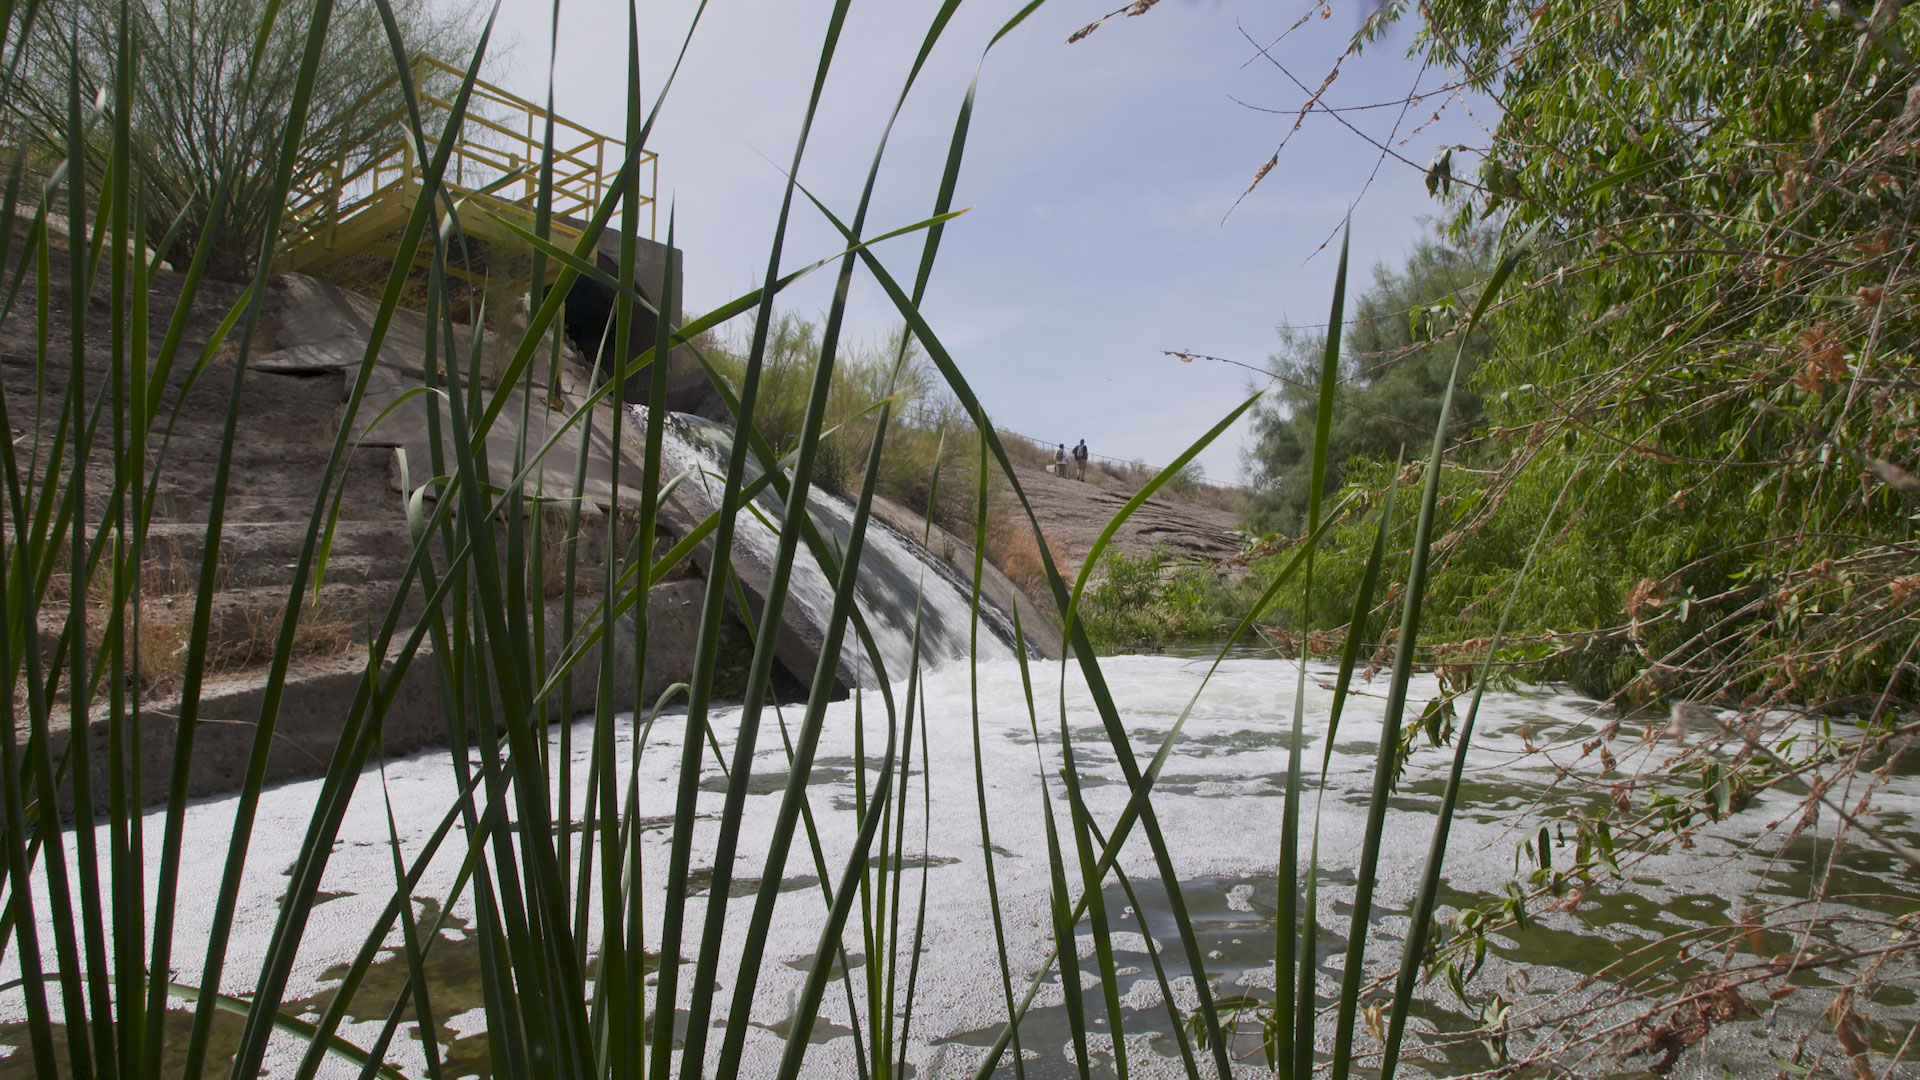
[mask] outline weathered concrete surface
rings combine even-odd
[[[527,491],[551,498],[569,498],[580,475],[583,505],[634,510],[640,506],[645,451],[643,434],[633,417],[603,398],[591,411],[587,424],[567,421],[586,404],[593,383],[575,356],[561,365],[559,383],[553,386],[536,376],[532,402],[522,386],[508,389],[509,401],[485,439],[489,474],[497,484],[511,476],[518,446],[531,455],[552,444],[526,478]],[[407,455],[410,482],[417,486],[431,477],[432,444],[427,416],[437,399],[414,392],[425,384],[417,352],[424,339],[424,319],[416,313],[397,312],[358,419],[361,445],[395,448]],[[276,356],[294,351],[303,370],[336,370],[344,376],[363,361],[374,302],[304,278],[275,289],[289,307],[282,321],[295,327],[295,346],[282,348]],[[822,639],[817,629],[798,615],[784,619],[775,654],[786,670],[802,683],[811,680]],[[697,484],[683,484],[661,507],[661,521],[669,541],[688,534],[718,506]],[[766,569],[750,558],[734,558],[734,574],[746,593],[751,617],[758,621],[771,583]],[[713,544],[706,542],[690,558],[702,576],[712,567]],[[441,454],[451,472],[454,450],[443,415]],[[494,334],[481,334],[482,356],[506,348]],[[849,672],[842,671],[835,686],[841,693],[855,683]],[[578,473],[584,442],[585,472]],[[617,447],[613,435],[616,419],[620,427]]]
[[[305,665],[289,678],[279,709],[264,779],[270,783],[319,775],[328,769],[363,681],[365,653]],[[202,700],[187,788],[190,797],[217,794],[242,787],[266,693],[264,682],[257,676],[226,680],[209,687]],[[394,695],[379,727],[380,747],[390,756],[448,744],[449,732],[432,645],[425,642],[395,682],[396,664],[383,664],[382,687]],[[648,706],[672,683],[685,681],[692,666],[702,582],[685,579],[661,583],[649,593],[649,652],[643,699]],[[173,772],[178,705],[146,709],[142,715],[142,771],[151,800],[164,802],[166,778]],[[614,638],[614,694],[622,703],[635,700],[633,619],[617,620]],[[598,645],[583,654],[569,676],[575,706],[594,701],[602,656]],[[107,791],[108,727],[102,720],[90,726],[90,747],[95,792]],[[560,601],[547,601],[548,622],[555,630],[546,647],[549,664],[557,661],[564,648],[558,637]],[[52,732],[48,743],[56,760],[65,753],[71,730],[62,727]],[[549,718],[559,719],[563,696],[558,691],[548,698]]]
[[[664,293],[668,266],[678,284],[669,312],[670,326],[684,325],[681,297],[684,292],[681,251],[641,237],[636,247],[633,287],[648,303],[631,303],[631,333],[626,361],[639,356],[655,344],[658,322],[654,311]],[[566,332],[589,370],[600,368],[603,345],[611,368],[612,339],[608,332],[619,303],[615,291],[597,281],[582,276],[568,292],[565,311]],[[664,407],[670,411],[694,413],[714,419],[725,419],[724,407],[695,360],[684,347],[669,352]],[[643,368],[627,376],[620,395],[630,404],[650,404],[651,369]],[[620,262],[620,240],[617,233],[602,234],[596,253],[596,266],[617,279]],[[595,371],[592,382],[597,385],[603,378]]]
[[[308,531],[351,376],[363,363],[374,303],[303,277],[274,278],[239,402],[214,604],[214,637],[239,653],[203,694],[190,790],[205,795],[237,784],[248,757],[264,694],[257,641],[276,631]],[[365,668],[367,632],[399,597],[402,631],[419,617],[418,588],[401,593],[398,582],[411,549],[396,481],[395,448],[407,449],[413,483],[428,480],[430,457],[416,402],[405,403],[349,452],[321,605],[338,636],[311,643],[292,663],[267,772],[275,780],[315,774],[327,763]],[[185,380],[225,314],[242,296],[240,287],[210,281],[196,298],[161,407],[162,418],[179,408],[163,457],[149,459],[159,475],[147,560],[149,613],[184,622],[207,543],[206,519],[233,386],[233,342],[220,346],[192,385]],[[657,585],[648,602],[654,629],[646,678],[634,678],[631,619],[616,627],[614,689],[619,706],[650,705],[662,688],[689,677],[702,582],[680,578]],[[642,444],[629,431],[616,447],[609,434],[615,406],[608,404],[593,413],[581,554],[584,580],[597,582],[605,534],[603,506],[625,515],[637,506]],[[422,656],[401,680],[383,732],[389,753],[445,742],[432,658]],[[379,351],[362,417],[366,424],[422,378],[426,327],[420,315],[400,312]],[[12,319],[0,326],[0,377],[16,402],[63,393],[70,373],[64,363],[37,372],[33,320]],[[142,702],[149,798],[164,799],[179,703],[155,690]],[[88,386],[105,385],[112,328],[104,283],[84,304]],[[536,390],[526,434],[535,444],[555,430],[562,413],[548,406],[550,389],[566,409],[580,403],[589,373],[578,367],[564,369],[561,387]],[[554,494],[569,489],[582,438],[566,438],[529,482]],[[50,446],[59,409],[13,409],[16,446]],[[55,250],[49,298],[54,355],[66,354],[66,253]],[[86,513],[97,520],[114,485],[106,439],[88,466]],[[517,397],[487,447],[493,477],[505,478],[523,403]],[[601,653],[586,653],[573,675],[574,701],[584,706],[593,699]],[[153,283],[152,308],[167,313],[177,300],[180,278],[161,273]],[[43,645],[52,651],[65,616],[62,605],[50,604],[43,616]],[[550,650],[559,650],[560,598],[547,601]],[[104,748],[104,708],[91,725],[93,743]],[[37,302],[30,279],[16,302],[29,312]],[[698,522],[681,512],[668,518],[669,531]],[[595,597],[580,596],[575,609],[584,617]],[[167,321],[156,317],[154,346]],[[55,731],[56,754],[69,736]],[[303,637],[317,617],[302,618]]]
[[[822,631],[788,605],[776,643],[775,656],[780,665],[801,685],[811,685],[824,642]],[[681,483],[671,500],[662,506],[662,520],[682,535],[688,534],[696,524],[719,511],[718,484]],[[731,572],[747,597],[749,615],[757,627],[772,583],[770,569],[748,555],[741,554],[731,558]],[[836,665],[833,693],[840,697],[859,684],[858,675],[841,658]],[[690,558],[703,577],[711,573],[715,547],[710,539],[697,546]]]
[[[536,357],[533,402],[521,386],[509,390],[510,401],[488,433],[486,450],[491,477],[500,482],[511,476],[517,446],[523,435],[529,456],[558,436],[527,481],[528,491],[557,498],[571,493],[583,438],[588,442],[587,471],[581,494],[585,504],[638,506],[642,459],[634,445],[615,455],[611,438],[615,407],[602,402],[586,424],[565,425],[566,416],[584,402],[588,381],[575,356],[562,363],[560,386],[551,385],[544,356]],[[363,363],[377,305],[371,300],[296,274],[274,277],[269,312],[278,349],[254,360],[260,370],[288,373],[334,373],[348,380]],[[356,420],[359,445],[404,450],[411,477],[419,484],[432,476],[428,415],[436,401],[423,393],[406,402],[402,397],[425,386],[426,321],[420,314],[402,310],[394,313]],[[489,371],[509,353],[509,345],[492,332],[480,335],[481,371]],[[441,403],[442,459],[450,473],[455,452],[447,426],[447,407]],[[620,471],[620,491],[613,491],[616,456]],[[467,348],[466,330],[460,329],[460,348]],[[567,407],[567,413],[550,406],[555,399]],[[449,366],[443,355],[437,364],[443,373]]]
[[[1010,614],[1018,606],[1021,619],[1021,630],[1028,643],[1045,658],[1058,659],[1066,652],[1054,605],[1026,594],[990,562],[982,561],[981,594],[985,601]],[[969,582],[973,581],[975,553],[973,547],[938,525],[927,522],[924,516],[883,497],[876,496],[872,503],[873,516],[894,530],[918,542],[957,571]]]
[[[551,498],[571,497],[585,443],[585,473],[580,497],[585,505],[633,510],[639,508],[645,452],[643,434],[633,418],[605,399],[594,407],[587,424],[566,421],[585,404],[592,387],[590,375],[574,355],[562,364],[557,386],[536,375],[532,402],[520,386],[509,389],[509,401],[485,440],[491,476],[498,482],[512,475],[517,445],[532,453],[552,443],[526,480],[528,491]],[[426,416],[435,399],[421,393],[403,402],[402,397],[423,385],[419,358],[425,334],[423,317],[411,312],[397,312],[360,414],[362,445],[399,448],[408,456],[410,479],[416,486],[429,478],[432,448]],[[375,306],[371,301],[304,278],[276,289],[289,307],[280,322],[296,327],[295,335],[279,334],[283,355],[294,340],[299,362],[310,370],[316,365],[345,373],[361,364]],[[811,679],[821,643],[818,631],[802,617],[786,618],[776,648],[777,659],[801,682]],[[683,484],[661,508],[661,520],[669,540],[684,536],[718,508],[697,486]],[[735,558],[733,570],[747,596],[751,616],[758,620],[770,582],[766,570],[749,559]],[[712,543],[702,544],[690,558],[703,576],[712,564]],[[506,348],[492,333],[480,335],[483,354]],[[443,425],[442,459],[451,462],[454,450]],[[841,692],[854,684],[849,672],[836,679]],[[617,448],[612,434],[617,419],[620,428]]]

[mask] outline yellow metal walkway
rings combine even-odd
[[[292,193],[277,272],[302,272],[361,293],[381,291],[396,259],[410,258],[416,266],[406,299],[412,307],[423,299],[429,248],[402,254],[398,243],[422,190],[423,165],[406,130],[404,107],[399,107],[376,126],[392,129],[392,139],[372,151],[352,151]],[[460,231],[468,242],[465,253],[449,259],[448,276],[477,294],[486,285],[524,290],[529,274],[530,245],[499,224],[503,219],[533,231],[547,110],[488,83],[476,81],[460,138],[451,151],[443,181],[457,208]],[[605,196],[625,156],[625,144],[555,115],[549,236],[557,245],[572,246]],[[458,88],[465,72],[437,59],[421,55],[413,61],[411,73],[428,136],[427,155],[438,152],[437,130],[454,103],[440,92]],[[645,213],[644,236],[653,237],[656,223],[657,156],[648,151],[641,156],[639,196],[623,203],[622,213]],[[371,107],[392,99],[397,75],[362,100]],[[558,274],[559,266],[549,261],[547,277]]]

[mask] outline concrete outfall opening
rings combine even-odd
[[[631,303],[631,333],[625,357],[614,359],[614,326],[620,300],[615,290],[601,281],[583,276],[575,281],[565,298],[564,331],[590,373],[594,387],[654,347],[659,326],[658,304],[669,259],[679,280],[680,251],[642,238],[637,252],[633,289],[646,303]],[[681,348],[669,352],[665,409],[717,419],[728,419],[723,403],[696,362]],[[650,405],[652,373],[648,366],[627,374],[619,399],[628,404]],[[610,276],[618,277],[619,265],[617,255],[618,237],[602,237],[595,263]],[[682,322],[677,297],[673,310],[666,313],[674,326]]]

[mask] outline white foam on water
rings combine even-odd
[[[908,1058],[925,1078],[967,1075],[1004,1012],[976,798],[975,725],[1006,937],[1005,955],[1020,992],[1052,950],[1045,815],[1049,799],[1070,844],[1059,775],[1063,716],[1095,819],[1110,826],[1127,801],[1118,766],[1077,665],[1035,664],[1038,743],[1015,661],[940,666],[924,675],[925,731],[915,722],[915,762],[905,795],[910,829],[904,913],[921,902],[919,857],[926,857],[926,927]],[[1226,662],[1192,710],[1157,787],[1153,805],[1177,875],[1189,884],[1190,905],[1254,920],[1272,895],[1297,667],[1288,661],[1239,659]],[[1577,697],[1490,693],[1468,767],[1476,792],[1457,817],[1446,877],[1452,889],[1497,893],[1514,874],[1513,853],[1542,799],[1566,782],[1560,769],[1594,767],[1578,748],[1603,722]],[[323,888],[342,895],[316,907],[286,997],[305,1000],[333,985],[327,969],[350,959],[394,887],[381,776],[364,774],[332,855]],[[251,989],[320,785],[309,780],[264,792],[222,987],[242,996]],[[1379,684],[1359,687],[1338,734],[1320,811],[1324,926],[1343,935],[1347,880],[1360,848],[1382,706]],[[1434,791],[1452,752],[1422,745],[1410,762],[1384,837],[1376,929],[1381,964],[1397,963],[1397,938],[1429,844]],[[1167,657],[1113,657],[1101,662],[1125,735],[1144,766],[1200,686],[1207,664]],[[1762,869],[1723,858],[1725,849],[1782,814],[1794,797],[1764,793],[1742,816],[1702,835],[1698,852],[1664,856],[1630,871],[1642,880],[1628,889],[1651,896],[1746,894]],[[189,806],[175,977],[196,984],[233,820],[231,798]],[[787,1019],[824,924],[825,906],[815,887],[780,892],[753,995],[753,1022],[771,1027]],[[855,701],[830,706],[809,797],[830,876],[837,882],[853,843]],[[456,796],[455,772],[446,754],[424,753],[389,763],[385,775],[406,859],[413,860]],[[654,820],[673,813],[683,718],[667,715],[653,728],[637,771],[639,814]],[[761,878],[781,797],[779,788],[747,797],[735,880]],[[852,1075],[846,994],[836,980],[820,1007],[831,1034],[810,1052],[807,1075]],[[664,826],[643,832],[642,897],[649,943],[658,943],[671,835]],[[736,896],[728,906],[716,1014],[728,1009],[753,899]],[[1137,829],[1119,862],[1151,910],[1164,892],[1152,852]],[[1309,669],[1306,768],[1319,771],[1330,671]],[[1124,943],[1154,941],[1177,956],[1177,943],[1152,913],[1113,909],[1114,928]],[[702,791],[692,844],[694,868],[711,865],[722,792]],[[465,835],[457,828],[414,895],[442,899],[453,883]],[[877,692],[863,691],[869,792],[887,739],[887,717]],[[1645,928],[1584,924],[1579,913],[1543,916],[1549,926],[1599,941],[1644,939]],[[1142,1030],[1165,1026],[1150,971],[1124,990]],[[753,1027],[744,1076],[770,1076],[783,1046],[778,1034]],[[780,740],[763,731],[753,771],[771,778],[787,771]],[[1228,956],[1221,991],[1262,985],[1255,961]],[[1168,1039],[1135,1064],[1141,1077],[1178,1073]],[[1025,1047],[1048,1061],[1064,1062],[1068,1047],[1038,1026]],[[584,800],[589,720],[576,726],[575,809]],[[818,874],[804,841],[793,844],[782,874],[789,881]],[[300,1046],[276,1036],[267,1076],[289,1076]],[[424,1067],[416,1041],[397,1038],[390,1060],[409,1073]],[[691,901],[685,957],[697,956],[707,898]],[[631,719],[619,719],[616,774],[625,778],[634,740]],[[1538,988],[1555,984],[1554,956],[1527,958]],[[146,819],[149,866],[157,859],[163,821],[158,810]],[[728,749],[738,714],[715,715],[712,735]],[[0,1021],[23,1016],[18,990],[0,996]],[[1424,676],[1412,688],[1410,715],[1438,691]],[[43,886],[35,902],[44,949],[52,941]],[[1234,931],[1255,955],[1271,948],[1258,929]],[[1042,1011],[1063,1000],[1052,975],[1035,1001]],[[852,971],[856,998],[864,1002],[866,976],[884,963],[866,963]],[[1920,779],[1895,779],[1889,793],[1910,800]],[[19,977],[17,947],[9,947],[0,982]],[[351,1024],[346,1037],[365,1044],[379,1025]],[[1192,979],[1176,974],[1175,999],[1192,1001]],[[1637,744],[1631,727],[1615,741],[1618,756]],[[860,952],[858,914],[844,942]],[[461,897],[452,911],[470,919],[472,902]],[[330,1062],[327,1076],[352,1074]],[[434,948],[472,947],[443,939]]]

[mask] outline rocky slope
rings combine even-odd
[[[1103,529],[1131,498],[1133,493],[1054,475],[1044,470],[1016,464],[1018,478],[1057,557],[1066,563],[1062,572],[1076,572]],[[1221,561],[1239,552],[1241,544],[1234,531],[1239,523],[1233,512],[1154,496],[1136,510],[1115,535],[1110,549],[1140,556],[1159,546],[1176,557]]]

